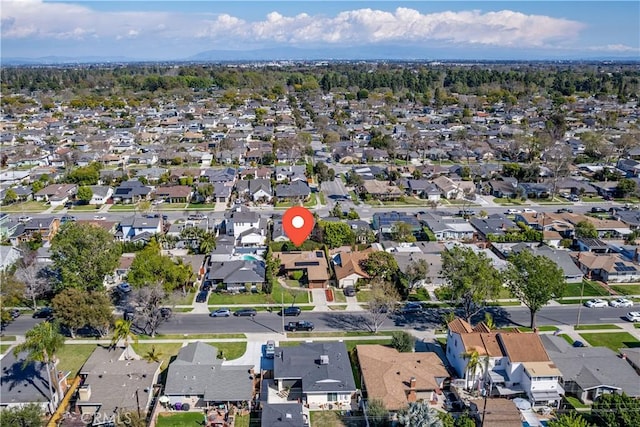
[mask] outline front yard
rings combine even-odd
[[[31,201],[26,201],[28,202],[16,203],[2,207],[2,211],[7,212],[20,213],[25,212],[41,212],[48,209],[50,206],[43,202]]]
[[[234,305],[238,304],[243,305],[266,304],[271,304],[278,305],[283,303],[288,305],[296,303],[303,304],[309,303],[309,295],[308,291],[304,290],[297,291],[283,288],[280,284],[276,282],[273,287],[271,294],[246,292],[237,294],[213,292],[209,298],[208,305]]]
[[[640,295],[640,284],[618,284],[616,285],[611,285],[610,287],[617,292],[622,295]]]
[[[584,292],[583,296],[608,296],[609,294],[605,289],[596,282],[584,280]],[[581,296],[582,288],[582,283],[570,283],[565,287],[564,297],[577,297]]]
[[[640,347],[640,341],[627,332],[608,332],[604,333],[582,333],[579,335],[592,346],[603,346],[608,348],[617,353],[619,348],[635,348]]]
[[[94,344],[64,344],[56,355],[59,359],[58,368],[60,372],[71,372],[70,378],[74,378],[96,347],[98,346]]]

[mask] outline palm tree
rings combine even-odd
[[[491,313],[487,312],[485,312],[484,321],[485,324],[489,330],[493,330],[497,328],[496,327],[493,315]]]
[[[162,352],[156,349],[155,345],[152,345],[152,347],[143,357],[146,361],[150,363],[155,362],[157,363],[161,361],[161,357],[164,356]]]
[[[214,233],[208,232],[201,236],[200,241],[199,250],[201,254],[209,254],[212,250],[216,248],[216,237]]]
[[[24,363],[33,362],[40,362],[45,363],[49,377],[47,381],[52,403],[54,402],[56,393],[62,398],[62,393],[58,388],[57,380],[58,374],[55,364],[56,354],[64,343],[64,336],[60,333],[58,323],[44,322],[36,325],[30,330],[26,332],[26,338],[24,342],[16,346],[13,351],[15,357],[22,352],[28,352]]]
[[[472,388],[469,385],[469,379],[472,379],[472,381],[475,381],[476,372],[480,366],[480,356],[477,350],[466,352],[462,354],[463,358],[468,360],[466,367],[466,388],[468,389]]]
[[[115,348],[120,340],[124,340],[124,346],[128,347],[131,339],[136,343],[138,342],[138,338],[132,331],[132,321],[121,319],[116,320],[113,335],[111,342],[111,347]]]

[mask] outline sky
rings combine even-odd
[[[344,49],[375,54],[376,50],[414,52],[417,59],[519,59],[640,58],[640,2],[636,1],[417,1],[393,1],[359,0],[325,1],[320,0],[204,1],[154,0],[120,1],[100,0],[86,1],[0,0],[0,36],[1,58],[80,57],[116,57],[140,60],[183,60],[205,51],[250,51],[268,49],[275,56],[292,49],[310,49],[330,55],[332,50]]]

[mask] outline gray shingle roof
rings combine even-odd
[[[343,342],[325,342],[323,343],[304,343],[294,347],[276,347],[276,356],[274,360],[274,379],[301,379],[303,393],[337,392],[342,393],[355,392],[356,388],[346,347]],[[321,355],[328,355],[328,364],[322,364],[320,360]]]
[[[0,378],[0,403],[4,405],[7,404],[39,402],[45,402],[49,401],[48,385],[46,380],[47,376],[45,365],[39,362],[32,362],[23,367],[23,362],[26,357],[26,353],[20,353],[17,359],[10,350],[2,359],[0,364],[2,371]]]
[[[304,425],[303,411],[302,404],[298,403],[291,403],[269,404],[263,404],[261,416],[261,426],[266,427],[299,427]]]
[[[203,396],[206,401],[243,401],[250,400],[253,396],[253,383],[250,370],[254,367],[249,365],[223,365],[221,360],[217,358],[218,348],[202,342],[195,342],[183,347],[178,354],[175,361],[169,365],[165,390],[165,395],[196,395]]]

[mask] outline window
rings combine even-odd
[[[338,400],[338,396],[337,393],[328,393],[327,396],[327,401],[332,402],[334,402]]]

